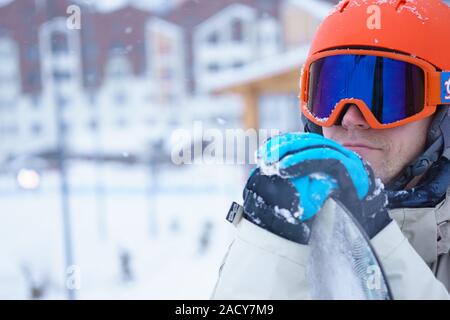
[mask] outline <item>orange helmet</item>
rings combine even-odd
[[[384,49],[389,49],[415,56],[427,61],[442,70],[450,70],[450,7],[441,0],[344,0],[337,4],[333,11],[323,22],[320,26],[312,43],[309,55],[336,47],[356,46],[361,47],[378,47]]]

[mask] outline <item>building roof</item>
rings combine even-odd
[[[237,70],[236,69],[222,72],[216,78],[209,81],[207,89],[217,93],[228,92],[239,92],[247,87],[255,89],[259,89],[265,91],[280,92],[299,91],[298,84],[301,67],[305,61],[309,50],[310,45],[305,45],[281,54],[253,62]]]
[[[268,14],[278,18],[278,11],[280,0],[272,1],[274,0],[205,0],[201,1],[195,0],[187,0],[167,13],[163,18],[169,21],[180,25],[186,28],[193,28],[213,15],[230,5],[238,3],[250,6],[258,10],[259,14]]]

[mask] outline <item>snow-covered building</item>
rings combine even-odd
[[[231,69],[239,68],[251,61],[261,57],[277,53],[282,50],[283,43],[281,35],[281,26],[278,18],[280,1],[254,0],[242,0],[238,1],[228,0],[199,2],[193,0],[187,0],[163,17],[168,21],[181,27],[184,31],[185,47],[184,63],[188,92],[195,92],[199,94],[207,92],[207,83],[222,72]]]
[[[243,120],[245,128],[268,129],[276,128],[282,131],[296,131],[302,128],[298,97],[299,88],[298,83],[301,67],[306,59],[310,43],[319,24],[327,15],[338,1],[318,0],[311,1],[295,0],[284,0],[279,8],[280,21],[282,28],[284,43],[283,51],[278,54],[254,59],[239,69],[234,70],[230,69],[214,79],[210,79],[207,84],[208,88],[214,92],[229,94],[234,93],[241,97],[244,105]]]
[[[56,149],[58,126],[63,130],[67,149],[74,154],[112,153],[116,154],[146,152],[148,146],[160,140],[174,128],[190,126],[193,120],[203,120],[214,126],[219,118],[229,126],[241,126],[242,103],[230,96],[211,96],[211,90],[230,74],[308,42],[323,13],[333,1],[262,0],[178,1],[173,1],[171,11],[158,13],[136,4],[129,4],[111,11],[99,11],[88,2],[75,1],[81,7],[82,19],[81,30],[68,29],[66,25],[68,0],[16,0],[0,7],[0,54],[2,61],[0,68],[0,148],[3,158],[25,153],[35,154],[50,153]],[[266,99],[267,104],[282,107],[278,102]]]

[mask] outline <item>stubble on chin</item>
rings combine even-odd
[[[398,174],[400,159],[391,156],[392,152],[392,147],[389,143],[388,139],[378,134],[376,135],[371,135],[345,131],[344,132],[337,131],[333,132],[328,132],[328,138],[342,144],[346,142],[357,142],[364,143],[381,149],[377,155],[372,158],[361,156],[372,168],[376,177],[381,179],[384,184],[388,183],[391,180]]]

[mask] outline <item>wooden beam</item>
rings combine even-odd
[[[261,93],[294,93],[299,92],[299,85],[300,71],[295,69],[296,70],[290,70],[280,74],[271,76],[264,78],[244,83],[239,84],[222,89],[215,92],[216,94],[231,93],[236,93],[242,95],[249,91],[257,90]]]
[[[258,130],[259,126],[258,105],[258,100],[260,93],[256,88],[252,87],[248,87],[240,92],[242,92],[242,97],[244,101],[244,105],[243,122],[245,129],[253,129]]]

